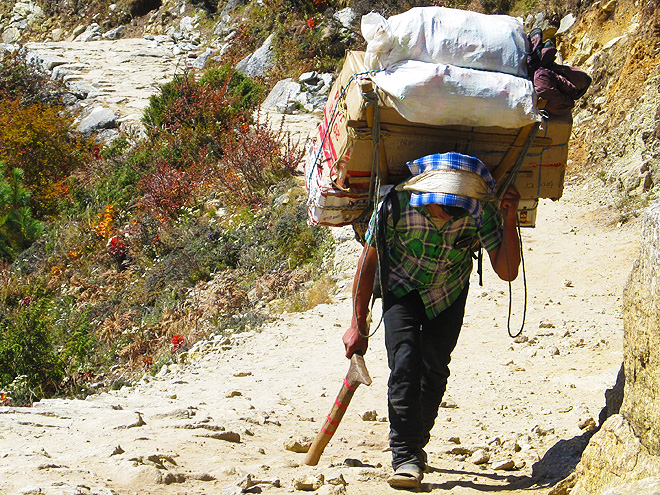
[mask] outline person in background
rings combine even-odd
[[[562,115],[570,113],[575,105],[575,101],[584,95],[590,86],[592,81],[591,77],[584,71],[579,68],[556,63],[557,50],[550,39],[543,44],[543,34],[541,29],[535,28],[530,32],[529,37],[532,48],[531,53],[528,57],[528,73],[534,84],[534,88],[538,96],[547,102],[543,109],[553,115]]]

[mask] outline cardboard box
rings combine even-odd
[[[315,159],[318,153],[318,147],[311,143],[307,150],[305,162],[305,181],[308,192],[308,217],[310,225],[340,226],[352,224],[368,206],[369,202],[368,193],[361,192],[357,193],[340,189],[334,185],[327,174],[327,170],[314,165]]]
[[[537,210],[538,205],[538,201],[534,200],[521,200],[519,204],[518,212],[518,220],[520,227],[535,227]]]
[[[334,188],[335,192],[327,198],[352,197],[351,205],[359,204],[356,199],[367,196],[374,166],[387,170],[386,183],[397,183],[410,176],[406,163],[430,154],[454,151],[480,158],[493,172],[513,146],[521,130],[494,127],[433,126],[406,121],[391,105],[389,96],[376,89],[380,124],[380,163],[375,164],[370,111],[363,93],[374,87],[363,67],[364,52],[348,52],[342,69],[330,93],[324,112],[324,117],[317,130],[316,145],[322,147],[315,164],[324,180],[325,188]],[[539,198],[559,199],[562,194],[572,120],[570,114],[564,117],[552,117],[544,121],[524,160],[515,183],[524,199],[535,200]]]

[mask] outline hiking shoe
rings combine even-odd
[[[430,469],[428,463],[428,454],[422,448],[421,453],[421,459],[423,463],[423,472],[426,473],[430,472]]]
[[[394,488],[415,489],[419,489],[423,478],[423,471],[421,467],[412,463],[407,463],[398,467],[395,471],[393,475],[389,477],[387,481],[390,486]]]

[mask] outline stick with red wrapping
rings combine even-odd
[[[333,406],[324,423],[312,444],[305,458],[304,463],[311,466],[317,465],[321,455],[326,446],[336,431],[351,400],[357,388],[360,384],[370,385],[372,381],[366,368],[363,356],[356,353],[351,358],[351,363],[343,384]]]

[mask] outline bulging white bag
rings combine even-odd
[[[412,122],[435,125],[497,126],[507,128],[519,128],[540,120],[532,81],[508,74],[470,69],[443,64],[436,64],[411,60],[407,60],[393,65],[387,69],[371,76],[380,89],[391,97],[391,103],[404,118]]]
[[[365,62],[368,71],[383,69],[403,60],[414,60],[510,74],[523,77],[527,76],[526,60],[528,40],[520,21],[510,16],[482,14],[470,11],[440,7],[418,7],[386,19],[379,14],[373,13],[363,16],[361,23],[362,34],[367,42]]]

